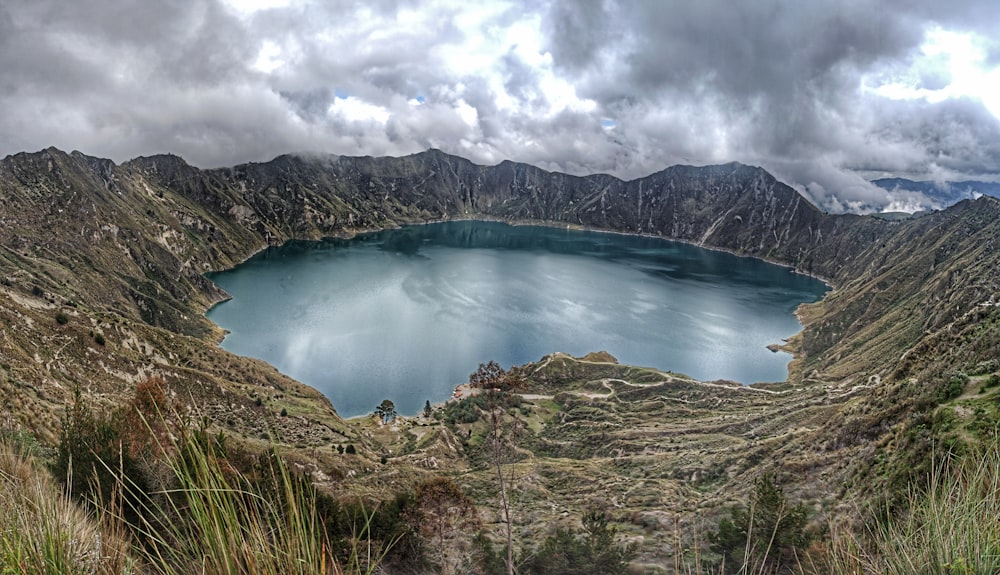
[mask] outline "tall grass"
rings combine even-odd
[[[388,549],[366,544],[371,515],[354,527],[355,538],[348,542],[346,554],[336,558],[316,509],[316,492],[306,480],[294,475],[280,457],[266,457],[262,472],[250,477],[234,468],[197,434],[185,431],[168,445],[160,445],[167,487],[148,493],[120,472],[110,500],[94,502],[95,517],[63,491],[37,459],[0,432],[0,575],[86,574],[97,575],[153,574],[162,575],[370,575],[378,568]],[[100,463],[113,472],[118,466],[111,462]]]
[[[337,562],[316,509],[316,492],[305,481],[294,476],[279,456],[268,458],[265,473],[253,479],[231,466],[193,433],[185,433],[178,443],[162,451],[177,453],[175,457],[165,457],[176,485],[145,500],[138,514],[140,523],[131,526],[147,542],[139,550],[143,562],[164,575],[186,575],[192,573],[207,575],[314,575],[371,574],[386,554],[382,551],[362,554],[359,543],[354,544],[346,561]],[[127,484],[122,486],[126,492],[136,487]],[[133,493],[133,499],[141,500],[142,493]],[[360,537],[367,530],[367,524],[361,528]]]
[[[874,521],[866,531],[835,534],[831,541],[832,559],[828,572],[839,574],[867,573],[893,575],[931,574],[952,575],[983,575],[1000,573],[1000,451],[995,439],[989,445],[961,458],[951,458],[931,472],[925,488],[912,490],[908,499],[908,509],[904,514]]]
[[[124,534],[113,521],[103,521],[88,515],[56,486],[51,477],[23,447],[6,434],[0,434],[0,573],[28,575],[59,574],[87,574],[106,575],[132,573],[135,565],[128,552],[129,546]]]

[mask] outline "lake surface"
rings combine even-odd
[[[365,234],[350,240],[291,243],[262,252],[232,270],[211,275],[211,279],[234,297],[209,311],[207,317],[230,332],[221,345],[233,353],[260,358],[326,394],[343,417],[370,413],[385,398],[391,399],[401,414],[419,413],[426,401],[441,402],[482,363],[492,359],[506,367],[528,363],[557,350],[577,356],[605,349],[624,363],[680,372],[704,380],[724,378],[745,383],[785,380],[790,355],[770,352],[765,346],[797,333],[801,328],[792,313],[799,303],[817,301],[828,288],[820,281],[762,261],[653,238],[486,222],[447,222]]]

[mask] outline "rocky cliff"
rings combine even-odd
[[[809,389],[803,401],[785,398],[779,419],[791,428],[810,420],[789,442],[754,455],[765,462],[773,451],[824,450],[823,466],[901,437],[914,414],[932,411],[937,390],[952,371],[967,371],[996,357],[1000,342],[1000,250],[1000,201],[987,197],[960,203],[947,210],[900,220],[825,214],[762,169],[738,164],[702,167],[676,166],[628,183],[606,175],[576,177],[509,162],[484,167],[434,150],[401,158],[282,156],[272,161],[213,170],[196,169],[174,155],[139,158],[122,164],[52,149],[0,160],[0,331],[3,341],[0,383],[11,416],[51,437],[65,400],[75,386],[110,403],[148,374],[161,373],[218,424],[254,438],[276,428],[285,442],[305,447],[366,438],[339,420],[325,398],[261,363],[232,356],[214,345],[220,335],[202,313],[225,296],[202,274],[232,266],[262,248],[292,239],[316,239],[405,224],[455,218],[480,218],[574,226],[665,237],[778,262],[827,279],[836,288],[822,301],[799,310],[805,329],[789,344],[798,354],[791,371],[789,389]],[[825,476],[832,485],[844,479],[845,472]],[[742,438],[760,430],[738,427]],[[295,417],[277,417],[279,406]],[[719,394],[737,393],[722,385]]]

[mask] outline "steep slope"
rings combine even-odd
[[[265,244],[239,227],[217,228],[203,209],[169,190],[151,188],[146,181],[106,161],[51,149],[35,154],[21,154],[4,159],[0,166],[0,327],[2,338],[0,384],[12,416],[50,440],[74,388],[81,387],[94,402],[119,402],[138,381],[156,372],[169,378],[182,398],[199,407],[204,416],[238,422],[243,432],[257,434],[287,426],[268,405],[258,406],[254,398],[280,396],[293,410],[314,414],[314,419],[299,426],[320,438],[352,436],[320,393],[286,377],[261,362],[233,357],[210,343],[219,333],[202,315],[205,308],[225,296],[201,274],[212,268],[234,264]],[[303,432],[288,429],[289,440]]]
[[[697,387],[709,440],[722,430],[736,439],[714,443],[711,469],[698,467],[690,456],[682,468],[689,476],[670,478],[681,492],[696,491],[695,474],[716,493],[729,493],[760,463],[788,470],[811,469],[817,479],[796,489],[833,493],[848,479],[865,473],[876,446],[900,445],[908,430],[936,408],[936,394],[947,374],[996,358],[1000,331],[996,293],[1000,292],[1000,264],[995,238],[1000,237],[1000,201],[989,198],[963,202],[948,210],[901,221],[823,213],[761,169],[737,164],[704,167],[676,166],[629,183],[604,175],[576,177],[509,162],[484,167],[434,150],[401,158],[283,156],[271,161],[215,170],[198,170],[173,155],[141,158],[122,164],[51,149],[0,160],[0,327],[3,342],[0,387],[15,418],[50,437],[74,386],[99,401],[115,402],[146,374],[159,373],[213,423],[254,439],[276,431],[281,442],[309,449],[333,443],[373,441],[340,420],[324,397],[263,364],[226,353],[214,344],[220,334],[201,314],[225,296],[202,275],[234,265],[260,249],[292,239],[316,239],[411,223],[457,218],[478,218],[572,226],[660,236],[779,262],[826,279],[836,288],[821,302],[799,310],[805,329],[789,345],[798,352],[787,390],[770,389],[747,400],[729,387]],[[745,421],[740,426],[712,418],[708,390],[736,406],[728,416]],[[660,432],[652,428],[622,439],[622,448],[653,449]],[[363,461],[356,464],[359,481],[404,481],[411,473],[377,474]],[[543,432],[536,456],[552,457],[562,431]],[[664,398],[635,397],[643,409]],[[444,435],[445,452],[454,453],[453,439]]]

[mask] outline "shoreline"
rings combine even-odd
[[[797,274],[817,279],[826,285],[831,292],[837,288],[832,279],[820,275],[799,270],[793,265],[769,258],[737,252],[733,249],[710,245],[694,241],[647,233],[638,233],[611,229],[591,227],[575,224],[545,220],[518,219],[514,220],[483,216],[479,217],[461,217],[404,223],[397,227],[415,226],[458,221],[474,221],[504,223],[513,227],[529,226],[590,232],[632,237],[639,237],[659,240],[693,246],[711,251],[726,253],[737,257],[754,259],[785,268]],[[381,231],[389,228],[383,228],[363,231],[358,233],[367,233]]]
[[[794,266],[767,258],[739,253],[734,250],[682,239],[665,237],[660,235],[590,227],[565,222],[496,218],[478,214],[474,215],[405,222],[395,222],[394,226],[347,230],[343,230],[343,234],[324,236],[320,239],[302,238],[289,238],[277,243],[269,243],[252,250],[248,256],[232,267],[220,270],[213,269],[200,274],[225,296],[209,305],[201,314],[216,328],[210,337],[214,346],[224,352],[243,357],[223,347],[222,343],[230,332],[207,317],[209,312],[216,307],[233,299],[231,295],[216,284],[210,276],[232,270],[269,249],[283,246],[294,241],[318,243],[333,239],[353,239],[361,235],[406,227],[455,222],[487,222],[500,223],[513,227],[536,227],[608,234],[626,237],[638,237],[666,241],[732,255],[737,257],[754,259],[784,268],[791,272],[821,281],[828,288],[823,296],[814,302],[802,302],[792,313],[801,328],[780,344],[773,343],[764,347],[770,351],[787,353],[792,356],[786,367],[785,379],[780,382],[736,382],[746,387],[758,384],[790,383],[792,364],[799,358],[799,352],[787,343],[800,336],[807,326],[802,321],[801,306],[822,302],[836,287],[831,280],[818,275],[799,271]],[[435,408],[442,407],[456,398],[454,394],[443,401],[432,403]],[[371,416],[367,414],[344,417],[337,413],[344,421]],[[412,415],[399,415],[412,418],[423,417],[419,413]],[[459,390],[466,383],[460,383],[454,389]],[[313,386],[300,381],[311,388],[320,391]],[[327,398],[336,412],[336,406]],[[277,367],[267,363],[282,373]],[[297,381],[294,377],[284,374]]]

